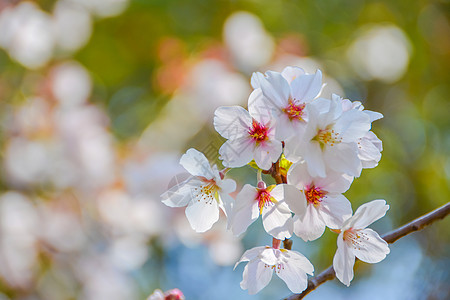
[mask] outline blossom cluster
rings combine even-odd
[[[360,102],[353,102],[333,94],[330,100],[319,96],[323,87],[320,69],[312,75],[297,67],[287,67],[281,72],[254,73],[251,79],[252,91],[248,100],[248,109],[238,106],[223,106],[216,109],[214,119],[214,128],[226,141],[218,151],[225,169],[220,171],[216,165],[211,166],[204,154],[191,148],[181,157],[180,164],[192,175],[186,180],[177,184],[162,195],[162,202],[171,207],[186,207],[186,216],[192,228],[198,232],[206,232],[218,221],[221,209],[227,218],[228,229],[236,236],[242,235],[253,222],[261,216],[264,230],[274,238],[272,246],[257,247],[246,251],[238,262],[248,262],[244,269],[241,287],[251,294],[257,293],[268,284],[274,271],[287,285],[292,292],[299,293],[307,288],[307,274],[313,275],[314,267],[302,253],[288,249],[280,249],[281,241],[289,238],[294,234],[306,241],[312,241],[321,237],[327,227],[339,234],[333,264],[338,279],[348,287],[353,277],[353,267],[356,257],[365,262],[375,263],[384,259],[389,252],[388,244],[374,231],[366,227],[384,216],[389,207],[384,200],[374,200],[359,207],[354,214],[349,200],[342,194],[349,189],[355,177],[359,177],[363,169],[376,167],[381,157],[382,143],[371,130],[371,122],[384,117],[379,113],[366,110]],[[257,170],[257,186],[245,184],[233,199],[231,195],[236,189],[236,181],[225,177],[228,170],[246,165],[254,166]],[[272,174],[277,184],[269,186],[262,178],[261,173]]]

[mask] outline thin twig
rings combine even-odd
[[[416,219],[410,222],[405,225],[383,235],[382,237],[385,241],[389,243],[393,243],[397,240],[407,235],[412,232],[420,230],[438,220],[445,218],[450,212],[450,201],[448,203]],[[315,289],[320,285],[327,281],[335,278],[335,274],[334,270],[332,266],[331,266],[325,270],[318,275],[312,278],[308,282],[308,287],[300,294],[293,294],[284,300],[297,300],[302,299],[309,293]]]

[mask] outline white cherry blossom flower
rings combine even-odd
[[[246,110],[239,106],[232,106],[228,107],[222,106],[215,111],[214,126],[217,132],[225,138],[228,139],[219,150],[224,166],[229,167],[241,167],[248,163],[253,159],[260,168],[265,169],[269,169],[274,161],[275,163],[280,156],[282,151],[282,146],[281,142],[275,139],[275,133],[274,122],[269,115],[265,115],[257,113],[251,114]],[[256,97],[257,93],[253,92],[249,98]]]
[[[236,189],[236,184],[234,180],[230,179],[223,179],[223,175],[218,170],[216,165],[211,167],[206,157],[200,152],[191,148],[180,158],[180,163],[192,176],[180,183],[161,195],[163,203],[171,207],[182,207],[188,205],[185,212],[188,220],[192,228],[198,232],[204,232],[210,229],[215,222],[219,219],[219,206],[229,218],[232,210],[233,200],[229,194]]]
[[[340,97],[333,94],[332,101],[321,98],[317,99],[309,105],[308,111],[310,115],[308,124],[302,138],[293,137],[289,143],[286,143],[285,154],[287,159],[294,162],[304,159],[306,163],[311,176],[325,177],[327,168],[341,173],[345,173],[351,176],[359,176],[362,169],[361,161],[358,155],[358,148],[357,143],[359,139],[365,136],[370,129],[370,119],[367,114],[359,110],[351,109],[347,111],[343,111]]]
[[[381,158],[382,142],[372,131],[368,131],[366,135],[358,140],[358,156],[360,159],[362,164],[362,168],[373,168],[377,166]],[[368,115],[371,123],[376,120],[383,118],[383,115],[380,113],[367,110],[364,110],[364,106],[358,101],[351,102],[351,101],[347,99],[343,99],[342,102],[343,110],[347,111],[351,109],[362,111]]]
[[[312,241],[322,236],[326,226],[333,229],[339,228],[345,220],[349,218],[352,214],[351,204],[348,200],[342,193],[348,190],[354,178],[344,174],[328,171],[326,177],[313,177],[309,175],[306,164],[302,161],[293,165],[289,170],[287,177],[287,182],[302,191],[301,195],[301,199],[295,199],[295,203],[291,203],[289,198],[287,202],[292,211],[296,214],[294,217],[294,233],[306,241]],[[300,210],[300,214],[297,214],[297,209],[295,205],[300,202],[307,202],[306,212],[302,218],[301,215],[304,210]]]
[[[252,85],[256,90],[260,89],[262,91],[249,99],[248,107],[250,112],[269,113],[273,115],[277,120],[276,129],[276,138],[279,140],[285,140],[295,134],[299,135],[305,128],[308,118],[308,114],[306,105],[315,99],[320,93],[322,86],[322,75],[320,69],[314,74],[307,74],[303,69],[296,67],[286,67],[281,73],[277,72],[269,71],[264,75],[258,72],[254,73],[251,80]]]
[[[299,293],[306,289],[307,285],[307,274],[313,275],[314,268],[308,259],[299,252],[283,249],[274,248],[265,246],[248,249],[236,264],[235,268],[241,262],[248,262],[244,269],[243,275],[243,279],[240,284],[241,288],[245,290],[248,289],[249,294],[256,294],[266,286],[270,281],[274,271],[286,284],[293,293]]]
[[[353,278],[353,268],[356,257],[362,261],[369,263],[377,263],[383,260],[390,251],[387,242],[382,239],[375,231],[366,227],[374,222],[384,216],[389,207],[384,200],[375,200],[360,206],[352,217],[348,218],[342,225],[337,241],[337,250],[333,260],[333,267],[336,273],[336,277],[344,284],[348,286]]]
[[[263,226],[267,233],[278,239],[283,239],[291,237],[293,225],[291,211],[286,203],[286,198],[300,199],[300,191],[294,187],[286,184],[266,186],[264,182],[259,182],[257,187],[246,184],[237,196],[233,210],[233,216],[231,228],[235,235],[239,235],[246,231],[249,225],[253,223],[262,214]]]

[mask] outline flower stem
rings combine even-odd
[[[279,249],[281,242],[281,240],[274,238],[273,237],[272,244],[272,248],[277,249]]]

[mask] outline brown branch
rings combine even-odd
[[[416,219],[410,222],[405,225],[383,235],[382,237],[385,241],[389,243],[393,243],[399,239],[407,235],[412,232],[420,230],[438,220],[445,218],[450,212],[450,201],[448,203]],[[327,281],[335,278],[335,274],[334,270],[332,266],[331,266],[325,270],[318,275],[312,278],[308,281],[308,285],[306,289],[300,294],[293,294],[284,300],[297,300],[302,299],[308,294],[315,289],[320,285]]]

